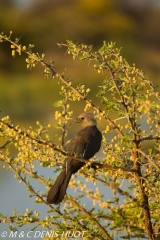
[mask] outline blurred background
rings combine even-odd
[[[53,60],[55,63],[55,70],[61,73],[65,71],[65,76],[70,76],[72,81],[79,82],[84,82],[96,92],[98,79],[102,80],[104,76],[98,74],[89,68],[87,62],[72,61],[71,56],[65,55],[66,48],[59,49],[56,43],[65,43],[67,39],[76,42],[74,43],[93,45],[95,50],[101,47],[104,40],[116,42],[118,47],[122,47],[122,55],[131,63],[136,63],[137,67],[145,71],[150,80],[158,85],[160,70],[160,29],[159,25],[160,17],[160,1],[150,0],[139,1],[131,0],[123,0],[119,1],[115,0],[75,0],[46,0],[6,0],[0,2],[0,31],[8,34],[11,29],[13,32],[12,38],[20,37],[20,43],[24,45],[35,44],[34,52],[45,53],[47,61]],[[25,61],[26,55],[12,57],[9,43],[0,43],[0,104],[1,116],[10,115],[12,120],[27,126],[35,123],[36,119],[42,122],[53,122],[54,113],[53,104],[58,97],[58,86],[54,80],[46,80],[43,75],[43,70],[41,66],[31,70],[27,70]]]
[[[160,68],[160,0],[123,0],[119,1],[115,0],[47,0],[2,0],[0,3],[0,31],[8,35],[10,31],[13,31],[12,39],[19,37],[21,45],[35,44],[34,52],[45,53],[47,61],[53,60],[55,63],[55,71],[60,73],[65,72],[65,76],[70,76],[73,83],[84,82],[86,86],[92,88],[94,92],[88,96],[96,101],[95,94],[100,81],[104,76],[93,71],[87,62],[72,61],[71,56],[66,55],[66,48],[59,49],[56,43],[65,43],[66,40],[71,40],[80,44],[82,43],[95,46],[92,48],[96,50],[101,47],[104,40],[116,42],[118,47],[122,47],[122,55],[127,59],[129,63],[136,63],[137,67],[145,71],[149,79],[153,81],[155,85],[159,84]],[[37,120],[43,123],[47,122],[54,125],[54,115],[55,109],[52,104],[59,99],[59,86],[56,80],[46,80],[43,75],[43,70],[41,66],[37,66],[35,69],[27,70],[25,61],[26,55],[12,57],[9,43],[0,43],[0,103],[1,117],[9,115],[11,120],[23,127],[34,126]],[[2,170],[0,175],[1,187],[0,208],[6,214],[6,207],[9,215],[13,209],[19,207],[22,212],[27,207],[32,206],[32,200],[28,200],[26,191],[24,186],[20,185],[17,180],[13,180],[13,174]],[[76,107],[74,116],[83,111],[84,103],[81,103],[78,109]],[[23,197],[20,205],[17,199],[20,190]],[[7,228],[4,225],[2,229]]]

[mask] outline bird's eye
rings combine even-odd
[[[81,120],[84,120],[84,117],[81,117]]]

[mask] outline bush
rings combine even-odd
[[[92,52],[92,46],[74,44],[70,40],[65,44],[59,44],[60,47],[66,47],[68,54],[72,55],[74,59],[86,60],[93,63],[93,68],[99,73],[103,73],[104,79],[99,86],[97,94],[99,101],[96,105],[88,98],[88,94],[92,89],[87,88],[87,83],[80,83],[76,86],[62,74],[55,72],[53,62],[47,63],[44,58],[44,54],[40,55],[33,52],[33,45],[22,46],[17,38],[14,42],[9,35],[0,34],[0,40],[10,42],[12,50],[12,57],[23,52],[27,55],[26,62],[29,69],[40,63],[44,69],[45,78],[57,79],[61,85],[60,96],[55,105],[59,109],[55,111],[55,118],[57,122],[57,127],[61,129],[60,144],[55,144],[50,140],[48,132],[50,124],[41,124],[37,122],[37,130],[31,127],[27,130],[15,125],[7,116],[0,120],[0,135],[3,142],[0,148],[0,160],[4,162],[5,168],[14,172],[20,183],[25,184],[30,195],[37,204],[47,205],[46,219],[41,219],[39,213],[28,209],[21,216],[15,209],[12,216],[6,217],[1,214],[1,222],[10,223],[10,229],[14,230],[26,224],[33,225],[33,229],[40,227],[47,231],[52,231],[52,235],[42,235],[49,239],[56,237],[95,239],[126,239],[139,238],[158,239],[160,208],[159,158],[160,144],[160,97],[156,89],[141,70],[134,65],[130,65],[121,55],[121,51],[112,43],[105,44],[96,52]],[[103,118],[103,138],[101,159],[94,158],[93,161],[101,163],[100,167],[94,171],[86,166],[77,173],[84,179],[78,181],[74,175],[69,186],[81,194],[66,195],[62,206],[55,207],[46,203],[46,192],[37,192],[32,185],[33,178],[38,180],[39,184],[45,185],[47,189],[52,185],[53,179],[47,179],[38,173],[35,166],[36,162],[45,168],[52,168],[57,172],[67,154],[66,149],[68,143],[66,139],[73,113],[73,102],[78,102],[84,101],[84,111],[93,111],[99,121]],[[112,200],[106,198],[105,192],[109,189],[113,194]],[[16,148],[16,156],[13,157],[9,150]],[[93,189],[89,189],[87,182],[94,182]],[[90,207],[86,207],[84,202],[88,202]]]

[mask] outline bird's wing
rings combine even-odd
[[[91,158],[95,155],[95,153],[99,151],[102,139],[101,134],[97,128],[93,127],[86,127],[77,133],[75,137],[71,143],[68,153],[70,155],[74,155],[77,157],[87,159],[87,160]],[[75,172],[84,165],[84,162],[74,160],[67,158],[65,162],[65,166],[64,166],[66,169],[71,167],[74,171],[72,172]]]

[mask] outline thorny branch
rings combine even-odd
[[[149,162],[159,171],[159,167],[144,153],[139,149],[139,145],[142,141],[147,140],[160,140],[158,136],[154,137],[152,136],[146,137],[142,137],[142,138],[138,135],[138,131],[136,127],[135,118],[132,118],[128,115],[134,134],[134,140],[135,146],[133,150],[133,157],[135,165],[134,164],[134,169],[115,167],[109,166],[105,164],[94,163],[92,166],[95,166],[99,168],[106,168],[112,170],[121,170],[127,172],[135,173],[135,177],[141,193],[142,205],[144,212],[146,231],[148,236],[150,240],[154,240],[154,235],[152,227],[150,212],[149,202],[148,197],[145,192],[143,185],[143,180],[141,171],[141,167],[138,161],[141,154],[146,157]],[[43,58],[42,59],[37,55],[32,53],[30,49],[21,49],[21,45],[12,41],[9,37],[4,36],[0,34],[0,39],[5,40],[9,42],[17,48],[19,53],[22,51],[26,53],[29,57],[37,62],[41,62],[42,65],[51,73],[51,77],[54,78],[56,77],[73,91],[76,95],[82,99],[88,104],[94,108],[100,115],[104,117],[107,121],[117,132],[123,138],[123,133],[117,125],[98,107],[90,100],[85,96],[80,93],[71,83],[66,80],[64,76],[54,71],[52,65],[45,62]],[[47,142],[42,139],[37,139],[31,136],[27,133],[21,132],[20,134],[24,135],[28,138],[35,141],[39,144],[50,146],[54,150],[62,154],[67,157],[87,163],[89,162],[84,159],[78,158],[74,156],[71,156],[57,147],[57,146],[50,142]],[[117,90],[121,97],[123,104],[126,109],[127,115],[128,113],[128,108],[126,104],[122,94],[121,95],[121,90],[118,86],[115,78],[114,77],[114,73],[109,65],[106,64],[105,68],[107,67],[111,74],[112,79],[115,83]],[[151,89],[155,94],[158,100],[160,100],[158,93],[156,93],[154,87],[150,83],[145,80],[149,85]],[[16,131],[13,126],[7,123],[2,123],[7,125],[8,127],[13,129]],[[8,143],[5,143],[0,149],[5,148]],[[107,232],[104,232],[109,239],[111,239]],[[133,101],[133,112],[135,111],[134,104],[134,98]],[[78,206],[83,212],[86,210]],[[72,202],[76,205],[77,204],[72,198]],[[16,170],[13,168],[14,172]],[[103,62],[100,63],[103,64]]]
[[[154,166],[159,172],[160,170],[160,169],[158,165],[151,159],[153,158],[148,157],[142,150],[138,149],[136,150],[143,155],[148,161],[148,162]]]
[[[41,145],[49,146],[50,147],[55,151],[60,153],[65,156],[74,160],[80,161],[83,162],[88,163],[88,160],[76,157],[76,156],[69,155],[68,153],[63,151],[56,146],[56,145],[49,141],[49,142],[42,139],[37,139],[31,136],[29,133],[21,131],[20,133],[13,125],[11,125],[1,119],[0,122],[7,126],[9,128],[13,130],[19,134],[25,136],[25,137],[35,141],[36,142]],[[106,164],[96,163],[98,162],[92,162],[91,165],[94,169],[98,168],[109,169],[114,171],[121,170],[125,172],[131,173],[135,173],[136,171],[136,170],[128,168],[118,167],[114,166],[110,166]]]
[[[39,58],[36,54],[34,54],[29,50],[27,50],[21,49],[21,51],[26,53],[29,56],[34,59],[35,57],[35,61],[37,61],[41,62],[41,64],[51,72],[51,77],[53,78],[57,77],[60,80],[67,86],[82,99],[87,103],[91,105],[93,108],[94,109],[104,117],[113,128],[117,131],[120,136],[123,136],[123,134],[122,132],[116,124],[106,115],[105,115],[103,111],[98,107],[90,100],[86,97],[81,94],[71,83],[72,82],[68,82],[61,74],[55,72],[53,69],[52,65],[45,62],[44,59]],[[3,39],[9,42],[17,48],[19,48],[19,45],[17,44],[8,37],[4,38],[4,36],[0,34],[0,39]]]
[[[15,173],[20,180],[29,188],[32,193],[41,200],[43,204],[47,205],[52,209],[53,209],[59,214],[63,217],[63,214],[58,210],[53,207],[44,200],[44,198],[37,193],[30,184],[29,185],[23,177],[22,177],[20,173],[16,171],[16,170],[11,163],[7,162],[7,163],[10,167]],[[89,217],[91,221],[95,223],[100,229],[104,236],[107,236],[108,239],[112,240],[112,239],[108,233],[95,218],[91,216],[89,212],[88,212],[76,202],[73,198],[69,197],[68,196],[69,201],[73,203],[72,204],[76,206],[79,210],[83,210],[82,212],[88,217]],[[23,171],[30,175],[32,175],[34,174],[39,181],[46,185],[48,185],[48,183],[42,178],[32,171],[28,169],[25,167],[23,167]],[[36,223],[40,224],[40,222],[38,218],[37,220],[31,221],[29,222],[32,223]],[[53,226],[58,226],[58,224],[56,223],[50,222],[50,225]],[[83,229],[88,230],[85,226],[80,223],[79,224]],[[73,221],[73,219],[71,217],[67,216],[68,219]],[[5,221],[10,222],[10,219],[5,218]],[[17,164],[17,166],[21,167],[20,164]],[[97,235],[96,239],[99,239]],[[15,222],[18,222],[18,218],[17,221]],[[73,230],[73,228],[70,229]],[[16,220],[15,218],[14,221]]]
[[[87,218],[91,219],[91,221],[95,223],[104,235],[105,236],[106,236],[108,240],[112,240],[112,239],[109,234],[101,225],[96,219],[92,217],[90,213],[88,212],[81,206],[73,199],[70,199],[71,202],[78,207],[79,210],[85,214]]]

